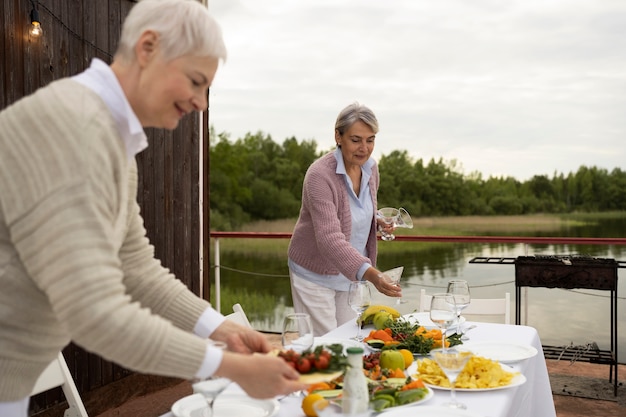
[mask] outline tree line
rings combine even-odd
[[[381,180],[378,195],[379,206],[404,207],[414,216],[495,215],[616,211],[626,210],[626,173],[617,167],[610,171],[595,167],[580,166],[577,171],[566,174],[555,172],[551,178],[545,175],[537,175],[526,181],[520,181],[512,177],[490,177],[486,179],[478,172],[463,174],[455,161],[412,159],[406,150],[396,150],[378,159]],[[262,132],[250,133],[232,142],[227,133],[216,134],[211,126],[210,137],[210,205],[211,225],[214,230],[234,230],[248,222],[258,220],[272,220],[297,217],[300,208],[303,177],[310,164],[332,148],[318,152],[316,140],[298,140],[294,137],[285,139],[281,145]]]

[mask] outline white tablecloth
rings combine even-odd
[[[471,338],[470,342],[489,341],[497,341],[530,345],[536,348],[539,353],[532,358],[510,365],[526,376],[527,380],[523,385],[501,390],[478,392],[457,392],[457,399],[467,405],[469,411],[489,417],[556,417],[554,405],[549,378],[539,336],[536,330],[532,327],[487,323],[475,323],[469,322],[468,325],[474,324],[478,326],[467,335]],[[280,400],[280,409],[276,417],[305,417],[301,408],[301,398],[290,397]],[[353,320],[326,334],[324,337],[338,339],[347,339],[354,335],[357,329]],[[431,405],[441,405],[450,399],[449,391],[435,390],[435,396],[424,404]],[[240,392],[241,388],[233,383],[226,391]],[[415,410],[410,407],[406,410],[407,416],[415,414]],[[175,417],[171,412],[161,417]],[[364,329],[365,334],[369,331]]]

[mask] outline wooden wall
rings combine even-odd
[[[0,110],[54,80],[75,74],[88,67],[92,58],[97,57],[110,64],[116,47],[123,19],[135,2],[126,0],[42,0],[39,4],[39,13],[44,35],[36,39],[29,38],[31,0],[0,0]],[[174,132],[147,129],[150,147],[138,156],[140,180],[138,197],[150,239],[156,248],[157,257],[180,279],[196,293],[200,294],[200,217],[199,206],[200,196],[204,191],[199,189],[200,164],[209,161],[200,161],[199,148],[208,138],[199,138],[199,115],[185,119]],[[73,344],[63,350],[81,395],[130,375],[129,371],[88,353]],[[33,400],[31,412],[46,408],[63,397],[59,389],[39,396]],[[206,114],[203,123],[209,124]]]

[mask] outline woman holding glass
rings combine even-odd
[[[390,283],[376,267],[377,245],[376,235],[378,227],[376,215],[379,174],[376,162],[371,158],[379,123],[370,108],[354,102],[339,113],[335,126],[336,149],[315,161],[308,169],[304,179],[300,214],[289,246],[288,257],[293,301],[295,312],[307,313],[311,316],[315,335],[319,336],[354,318],[355,314],[348,302],[348,289],[351,281],[361,280],[370,281],[379,292],[392,297],[401,297],[400,287]]]

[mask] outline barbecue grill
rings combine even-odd
[[[521,256],[514,258],[478,257],[472,259],[468,263],[498,265],[515,264],[515,290],[516,304],[515,321],[518,326],[521,322],[521,287],[530,287],[561,288],[568,289],[579,288],[610,291],[610,350],[602,350],[594,343],[592,348],[584,350],[569,350],[553,346],[543,346],[544,356],[551,359],[559,359],[563,358],[610,365],[609,380],[614,386],[614,394],[617,395],[618,380],[617,325],[617,282],[618,276],[617,269],[626,267],[626,261],[619,261],[609,258],[598,258],[581,255],[537,255],[533,256]]]

